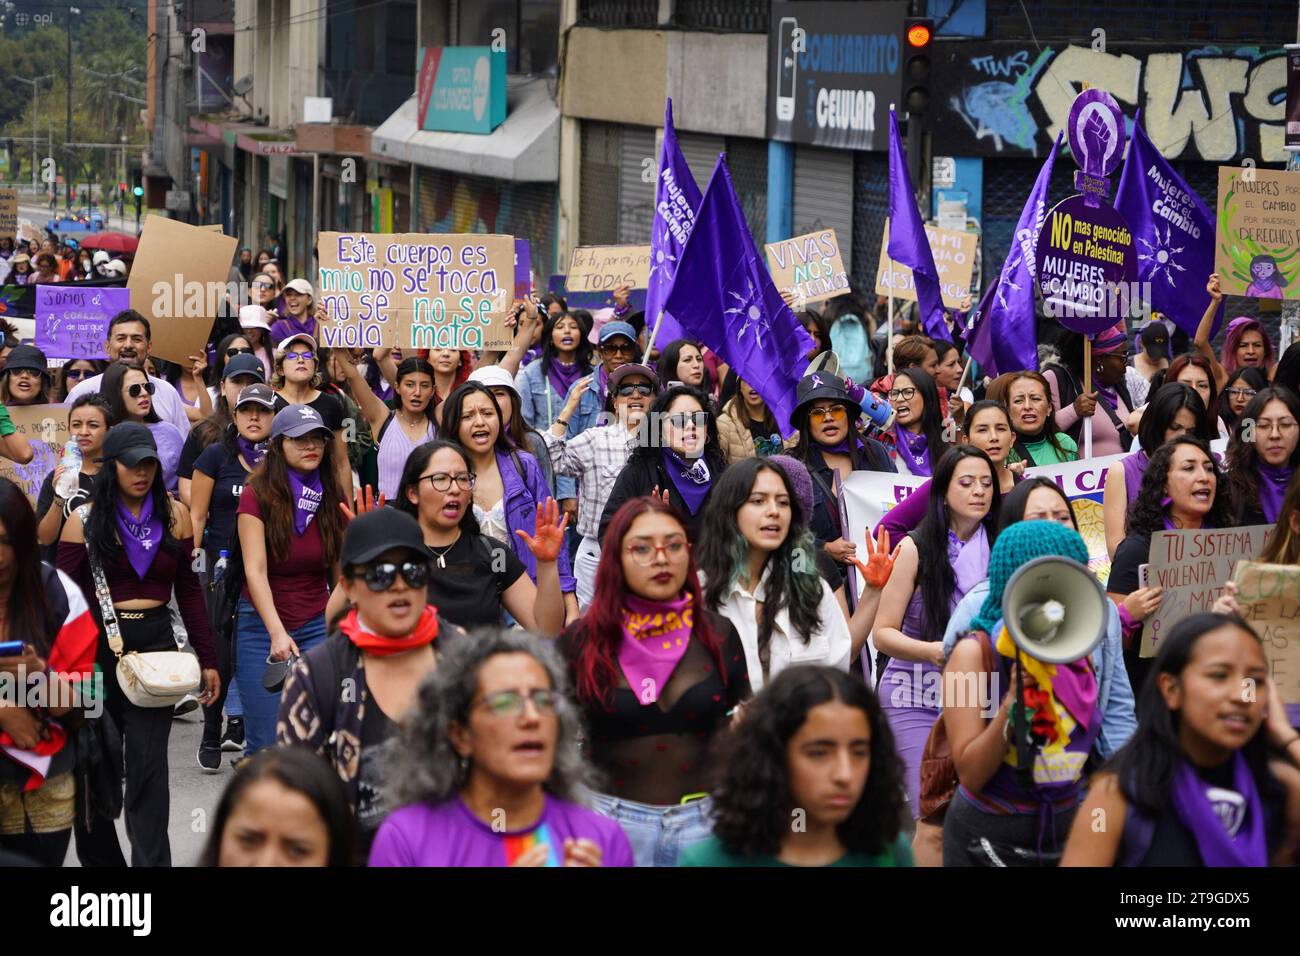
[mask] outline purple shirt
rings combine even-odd
[[[384,821],[375,837],[369,860],[371,867],[506,867],[538,843],[545,843],[552,848],[546,866],[562,866],[564,840],[586,838],[601,848],[603,867],[630,867],[634,865],[630,843],[617,823],[595,812],[547,794],[541,818],[530,829],[497,831],[474,815],[457,796],[438,805],[414,804],[393,811]]]

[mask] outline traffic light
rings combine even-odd
[[[136,197],[137,203],[144,194],[144,190],[142,186],[136,185],[133,189],[133,195]]]
[[[906,17],[904,21],[904,45],[902,76],[903,81],[902,102],[906,111],[914,117],[919,117],[927,112],[930,99],[931,58],[934,30],[934,20],[927,17]]]

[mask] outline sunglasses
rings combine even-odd
[[[225,355],[228,359],[242,354],[253,354],[253,349],[250,347],[238,348],[240,347],[231,347],[226,349]]]
[[[313,351],[304,351],[300,352],[294,351],[289,351],[285,353],[285,360],[295,360],[303,362],[313,361],[315,357]]]
[[[815,407],[809,410],[809,415],[810,419],[814,417],[821,419],[828,419],[838,421],[844,420],[847,416],[847,409],[841,405],[835,405],[828,407]]]
[[[622,344],[614,342],[608,342],[600,344],[599,348],[602,353],[609,354],[632,354],[635,349],[635,345],[631,343]]]
[[[693,413],[678,413],[668,416],[667,420],[669,424],[678,429],[683,429],[692,424],[697,428],[702,429],[707,428],[708,424],[708,414],[704,411]]]
[[[428,562],[406,561],[399,564],[388,562],[367,565],[360,569],[353,568],[353,576],[362,578],[370,591],[378,593],[392,589],[399,573],[409,587],[413,589],[425,588],[430,571]]]
[[[618,390],[618,395],[622,397],[631,397],[635,396],[644,397],[648,397],[653,394],[653,390],[652,386],[641,384],[621,385]]]
[[[96,374],[93,370],[73,369],[68,369],[65,374],[65,379],[75,379],[79,380],[90,377]]]
[[[527,701],[531,701],[540,714],[550,714],[559,708],[559,697],[554,691],[547,689],[536,689],[526,694],[515,691],[503,691],[487,696],[475,706],[485,706],[493,716],[501,717],[520,716],[525,713]]]
[[[143,393],[151,396],[155,394],[156,388],[154,382],[148,382],[144,383],[131,384],[127,389],[128,395],[132,398],[139,398]]]

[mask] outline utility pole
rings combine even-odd
[[[72,122],[72,85],[73,81],[72,58],[72,38],[71,34],[73,14],[80,14],[79,8],[72,6],[67,7],[67,45],[66,68],[67,72],[66,83],[66,113],[65,144],[72,142],[71,130]],[[65,192],[67,208],[70,212],[72,205],[72,183],[70,149],[65,146]]]
[[[40,114],[39,107],[39,85],[42,81],[53,78],[52,75],[44,75],[32,79],[16,76],[12,79],[32,86],[33,90],[32,117],[33,126],[32,149],[32,185],[34,193],[37,187],[38,177],[37,170],[39,166],[38,155],[38,130],[37,121]]]

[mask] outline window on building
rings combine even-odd
[[[497,30],[504,30],[508,59],[508,70],[512,73],[555,73],[558,59],[559,0],[461,0],[458,6],[457,44],[465,46],[487,46],[493,44]]]

